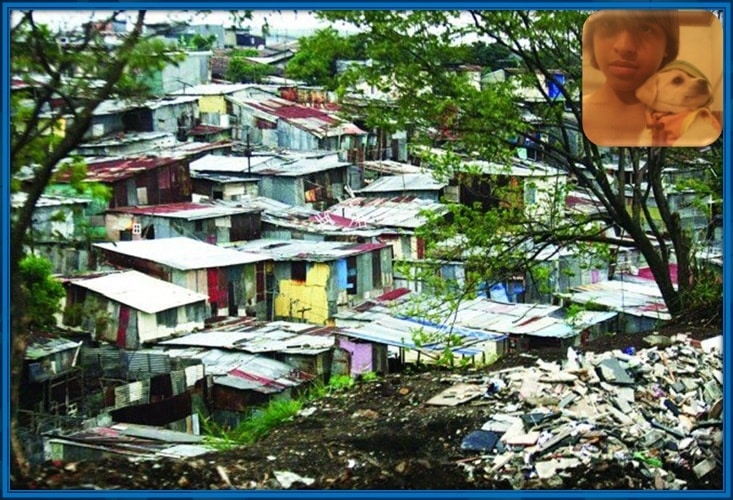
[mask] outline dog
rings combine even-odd
[[[689,62],[678,60],[668,64],[646,80],[636,91],[636,97],[646,105],[646,126],[640,139],[640,145],[649,146],[680,146],[703,147],[709,145],[718,138],[722,130],[721,124],[708,107],[713,99],[710,81],[701,71]]]

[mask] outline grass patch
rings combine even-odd
[[[210,418],[201,418],[202,426],[205,435],[204,442],[216,448],[223,450],[250,443],[260,440],[269,434],[273,428],[293,418],[301,409],[304,403],[346,391],[355,384],[355,380],[347,375],[332,376],[327,384],[315,382],[300,399],[272,399],[264,406],[256,408],[234,428],[219,425]]]

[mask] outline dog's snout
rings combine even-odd
[[[696,81],[695,86],[696,90],[701,93],[705,93],[709,91],[709,89],[707,81],[699,77]]]

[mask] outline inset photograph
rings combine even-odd
[[[602,10],[590,15],[583,27],[583,76],[582,124],[586,137],[600,147],[706,147],[721,135],[723,111],[723,27],[713,12],[698,10]]]

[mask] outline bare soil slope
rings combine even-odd
[[[655,483],[648,470],[631,462],[621,465],[617,462],[599,461],[588,471],[559,474],[547,482],[529,477],[501,478],[484,473],[478,474],[467,468],[477,453],[461,450],[462,438],[490,418],[491,408],[487,405],[466,404],[450,407],[425,405],[426,401],[451,385],[450,372],[432,370],[420,373],[394,374],[369,382],[360,382],[348,390],[306,405],[307,416],[300,415],[255,444],[184,461],[132,462],[125,459],[110,459],[94,462],[66,463],[47,463],[35,468],[30,477],[13,479],[12,489],[130,489],[141,490],[294,489],[441,489],[654,489]],[[542,351],[505,357],[491,367],[492,371],[514,366],[535,364],[538,357],[545,361],[565,359],[566,351],[547,349]],[[687,489],[722,489],[722,470],[719,466],[700,480],[687,468],[679,467],[674,470],[676,477],[685,480]],[[632,346],[638,349],[649,347],[642,343],[643,334],[607,336],[588,347],[588,351],[600,352]],[[660,334],[686,333],[699,340],[721,334],[721,328],[697,321],[693,324],[679,324],[665,328]]]

